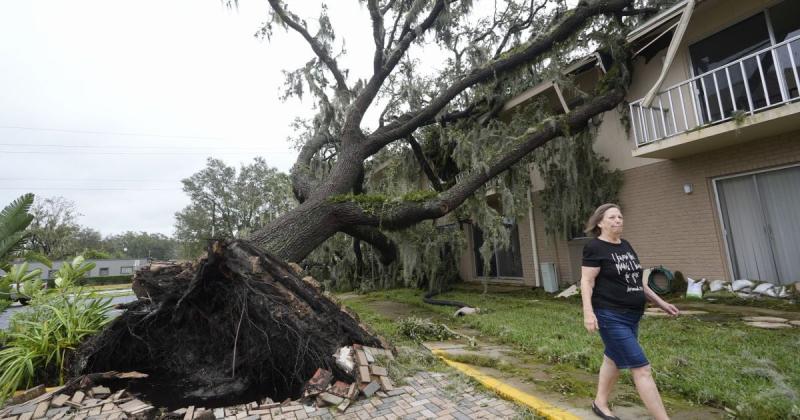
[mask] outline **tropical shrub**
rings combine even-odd
[[[39,290],[33,292],[29,311],[16,313],[12,316],[9,329],[3,334],[6,347],[0,350],[0,401],[11,395],[15,390],[41,383],[50,385],[63,384],[64,380],[65,362],[81,341],[103,328],[110,320],[108,313],[112,308],[111,298],[103,298],[91,293],[83,293],[80,288],[68,286],[49,293]]]
[[[27,263],[10,268],[9,272],[22,286],[22,293],[30,299],[31,309],[26,312],[18,312],[11,317],[9,330],[3,334],[4,347],[0,352],[0,400],[4,399],[20,388],[27,388],[37,383],[62,384],[64,379],[65,361],[82,340],[103,328],[110,320],[108,313],[112,307],[110,298],[102,298],[92,293],[85,293],[77,284],[96,264],[87,262],[80,256],[61,265],[56,275],[55,291],[41,288],[40,269],[27,273]]]
[[[34,293],[42,288],[43,284],[40,278],[42,271],[41,269],[35,269],[28,272],[28,262],[23,262],[22,264],[11,266],[6,274],[0,278],[0,298],[9,301],[18,300],[24,304],[32,297]]]
[[[60,288],[67,288],[74,285],[94,268],[95,268],[96,264],[92,262],[86,262],[83,256],[76,256],[71,262],[65,261],[56,273],[55,285]]]

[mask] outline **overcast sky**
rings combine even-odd
[[[218,0],[88,0],[60,1],[0,1],[0,208],[27,191],[42,197],[62,196],[77,203],[81,224],[99,230],[104,236],[130,230],[173,234],[174,213],[189,203],[179,181],[202,169],[209,155],[236,166],[262,155],[273,166],[287,172],[297,154],[286,141],[293,118],[311,114],[311,102],[278,100],[283,78],[280,70],[297,68],[313,54],[296,34],[277,30],[271,42],[257,40],[253,35],[267,16],[267,1],[240,0],[239,10],[229,10]],[[331,2],[331,18],[345,40],[352,61],[342,63],[356,72],[369,68],[372,48],[368,13],[354,0]],[[315,1],[291,2],[294,10],[309,20],[317,15],[299,8],[318,5]]]

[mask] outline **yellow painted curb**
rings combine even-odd
[[[552,405],[532,395],[521,390],[482,373],[469,365],[451,360],[446,357],[446,352],[439,350],[430,350],[436,355],[449,365],[476,380],[489,389],[501,396],[505,398],[526,406],[530,408],[538,414],[552,420],[581,420],[579,417],[565,410]]]

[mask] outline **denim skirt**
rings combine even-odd
[[[605,347],[605,355],[615,362],[618,369],[626,369],[642,367],[649,364],[643,350],[638,342],[638,328],[642,313],[638,312],[601,308],[596,308],[594,312],[598,322],[599,332]]]

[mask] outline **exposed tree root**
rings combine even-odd
[[[332,356],[339,347],[356,343],[383,348],[380,340],[370,333],[352,316],[328,298],[311,282],[302,280],[284,263],[243,240],[228,243],[216,242],[210,246],[208,256],[193,264],[152,265],[138,272],[134,279],[134,290],[140,299],[128,306],[127,310],[100,334],[83,344],[78,350],[72,364],[72,373],[76,375],[94,372],[136,370],[150,374],[150,378],[141,381],[141,390],[152,402],[167,406],[190,403],[210,406],[252,401],[266,396],[278,401],[299,396],[303,385],[320,367],[333,371],[337,379],[352,382],[352,376],[338,367]]]

